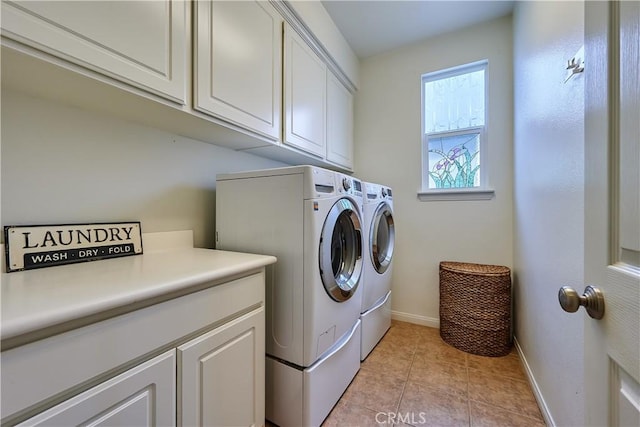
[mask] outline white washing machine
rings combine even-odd
[[[392,266],[395,237],[395,230],[393,216],[393,204],[392,189],[382,185],[363,182],[363,227],[365,247],[362,288],[363,293],[361,315],[362,328],[361,339],[361,360],[365,359],[391,326],[391,300]]]
[[[321,424],[358,371],[360,363],[360,314],[362,295],[359,284],[363,266],[362,205],[361,181],[345,175],[312,166],[299,166],[217,176],[216,193],[216,247],[220,249],[275,255],[279,261],[267,269],[266,286],[266,418],[279,426],[317,426]]]

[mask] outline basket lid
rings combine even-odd
[[[470,263],[448,261],[444,261],[440,263],[440,268],[449,271],[469,274],[486,275],[506,275],[510,274],[510,269],[505,266]]]

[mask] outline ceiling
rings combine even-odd
[[[491,1],[479,0],[463,1],[415,0],[411,1],[397,0],[323,0],[322,3],[349,44],[360,59],[380,53],[394,48],[492,19],[511,14],[515,1]]]

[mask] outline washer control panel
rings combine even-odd
[[[388,187],[378,184],[370,183],[366,182],[368,183],[363,183],[364,191],[364,199],[365,203],[377,203],[383,200],[392,200],[392,189]]]
[[[356,178],[336,172],[336,179],[338,191],[343,194],[347,194],[359,197],[362,197],[362,182]]]

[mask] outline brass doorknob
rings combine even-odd
[[[561,306],[564,310],[571,313],[577,311],[580,306],[584,306],[589,316],[595,319],[599,319],[603,318],[605,306],[603,293],[597,288],[589,285],[585,289],[584,293],[580,296],[572,287],[568,286],[561,287],[558,294],[558,298]]]

